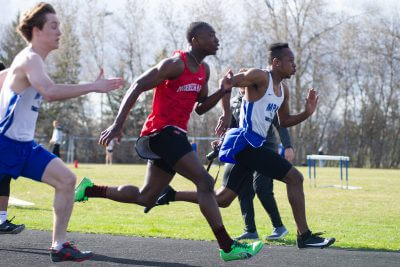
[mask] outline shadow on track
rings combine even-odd
[[[158,266],[163,267],[167,266],[174,267],[172,266],[183,267],[196,267],[199,265],[192,265],[177,263],[162,262],[154,261],[148,261],[138,260],[123,258],[112,257],[99,254],[95,254],[94,257],[89,260],[90,261],[103,262],[108,262],[122,264],[130,265],[147,266]]]
[[[160,262],[154,261],[149,261],[137,260],[125,258],[112,257],[99,254],[94,254],[94,257],[87,261],[101,262],[105,262],[121,264],[139,266],[171,267],[175,266],[180,267],[198,267],[198,265],[192,265],[177,263]],[[49,255],[49,249],[42,249],[28,248],[20,247],[22,248],[6,249],[0,248],[0,251],[14,252],[19,253],[29,254],[42,255]]]

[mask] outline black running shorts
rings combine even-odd
[[[254,171],[256,171],[267,177],[271,177],[281,181],[292,167],[292,164],[275,152],[264,145],[260,147],[255,148],[249,145],[237,154],[235,158],[237,162],[236,164],[226,164],[223,179],[223,186],[228,188],[235,192],[238,196],[240,191],[242,184],[245,179],[252,179]]]
[[[7,175],[2,175],[2,177],[0,177],[0,196],[10,197],[10,190],[11,176]]]
[[[182,157],[193,150],[191,145],[188,140],[186,133],[175,127],[171,126],[167,126],[159,132],[148,137],[149,138],[148,143],[150,151],[160,158],[154,158],[143,156],[139,149],[136,149],[139,155],[143,158],[149,159],[150,164],[152,164],[173,175],[176,173],[173,167]]]

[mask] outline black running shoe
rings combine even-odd
[[[76,248],[72,242],[67,242],[63,244],[63,248],[57,251],[53,249],[51,249],[50,255],[53,262],[69,261],[80,262],[87,260],[93,257],[93,253],[89,251],[81,251]]]
[[[308,231],[303,234],[297,237],[297,246],[299,249],[304,248],[323,248],[328,247],[334,243],[335,242],[335,238],[324,238],[320,236],[323,233],[316,233],[314,234],[310,231]]]
[[[16,217],[14,217],[10,220],[6,220],[4,223],[0,224],[0,234],[17,234],[21,232],[25,229],[25,225],[23,224],[19,224],[21,225],[11,223],[11,221]]]
[[[144,208],[144,213],[148,213],[153,207],[160,205],[169,205],[169,202],[171,202],[175,200],[175,196],[176,192],[170,185],[167,185],[167,186],[162,193],[161,193],[154,206]]]

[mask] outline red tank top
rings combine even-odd
[[[174,54],[179,53],[184,63],[184,71],[178,78],[171,80],[166,80],[156,87],[153,98],[153,108],[151,113],[144,124],[140,136],[145,136],[158,131],[169,125],[178,127],[183,130],[187,131],[187,127],[190,115],[197,100],[198,95],[206,80],[206,72],[203,64],[199,65],[199,69],[196,73],[192,73],[187,66],[187,52],[179,51],[175,51]]]

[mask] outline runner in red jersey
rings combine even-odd
[[[176,172],[190,180],[196,185],[199,206],[201,211],[211,227],[220,247],[220,256],[224,261],[250,258],[259,252],[263,245],[260,241],[250,244],[242,244],[232,240],[224,228],[214,192],[214,180],[204,168],[189,142],[186,134],[188,121],[193,108],[199,115],[203,114],[216,105],[223,96],[230,91],[229,80],[233,74],[229,71],[220,82],[220,88],[208,97],[208,81],[210,74],[209,66],[202,60],[209,55],[215,55],[218,48],[219,42],[212,27],[204,22],[193,22],[187,30],[187,40],[192,48],[187,52],[179,51],[169,58],[164,59],[158,64],[144,73],[133,83],[122,101],[117,117],[112,125],[102,132],[99,143],[106,146],[114,138],[121,139],[122,126],[139,95],[145,91],[156,88],[153,100],[153,110],[145,122],[141,135],[136,145],[136,150],[141,157],[149,160],[145,183],[141,189],[131,185],[112,187],[94,185],[89,179],[85,178],[75,190],[75,201],[85,201],[93,197],[107,198],[115,201],[138,204],[148,208],[154,206],[157,199],[173,178]],[[226,128],[230,122],[229,117],[224,123]]]
[[[178,55],[184,64],[184,71],[179,77],[173,80],[166,80],[156,87],[153,99],[153,109],[151,113],[148,117],[142,129],[141,136],[157,132],[169,125],[174,126],[186,132],[189,119],[194,106],[197,101],[198,96],[202,88],[206,82],[207,76],[204,64],[199,65],[197,72],[191,72],[187,65],[187,59],[192,55],[187,52],[177,51],[173,55]]]

